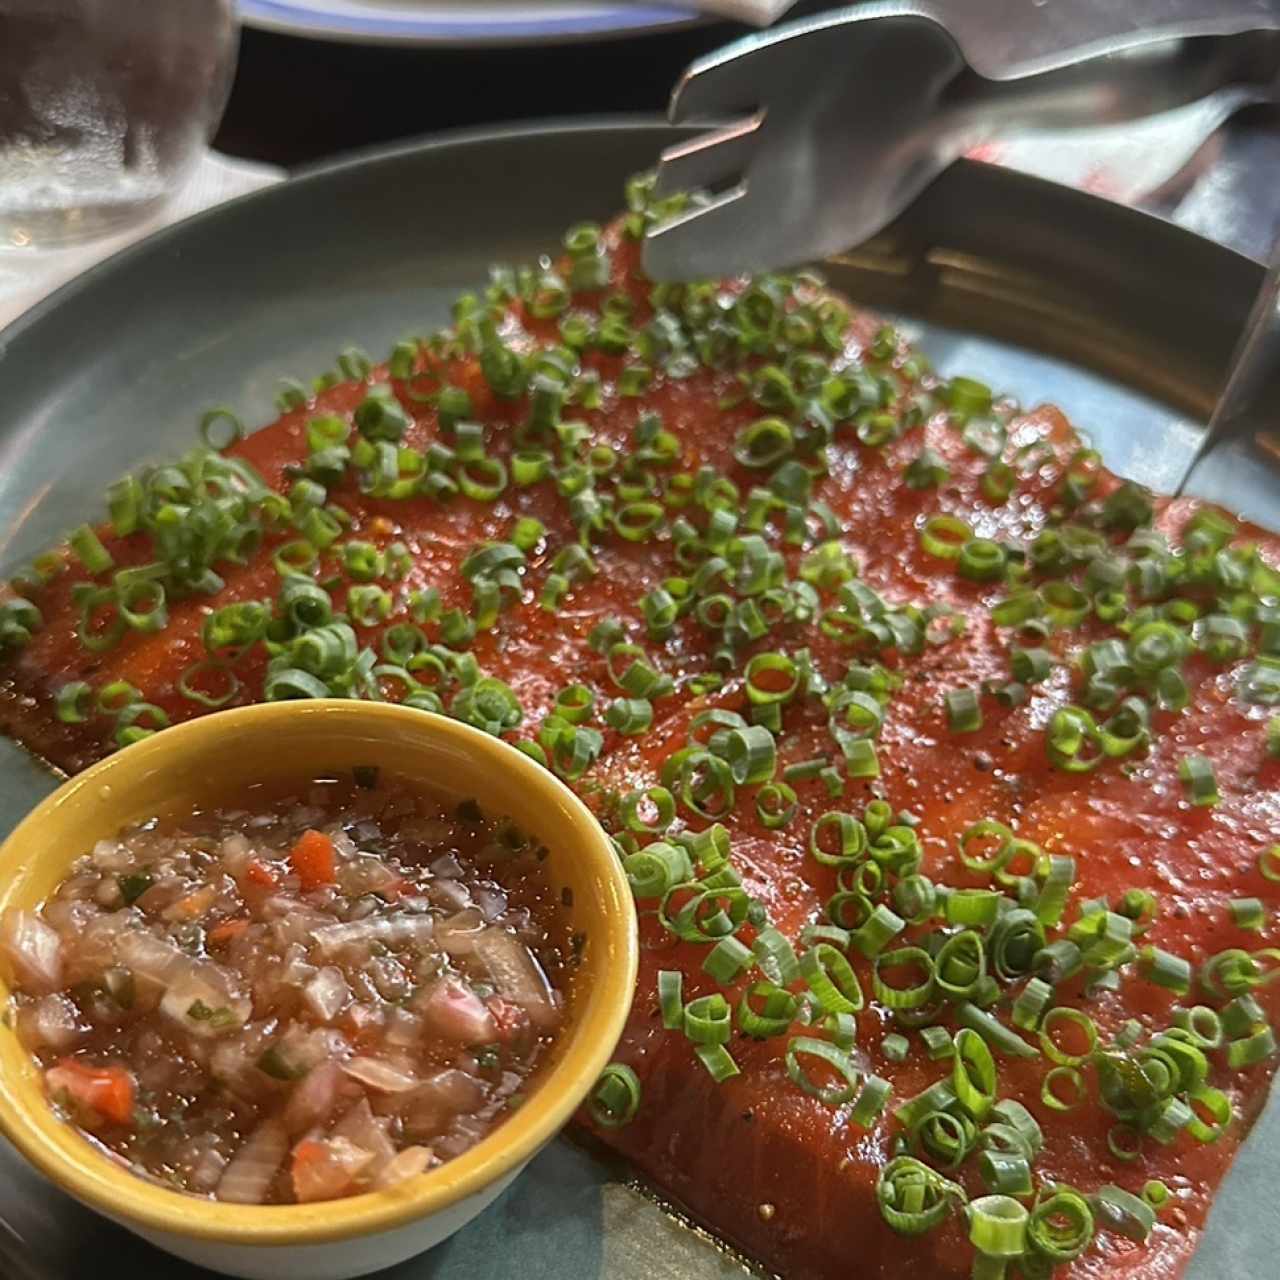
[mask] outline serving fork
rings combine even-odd
[[[656,280],[721,277],[821,260],[864,242],[892,222],[940,173],[969,149],[1010,129],[1098,126],[1136,119],[1213,96],[1227,109],[1276,98],[1280,81],[1280,0],[986,0],[976,3],[868,3],[743,39],[691,65],[674,90],[669,115],[674,123],[714,122],[709,131],[663,152],[658,169],[657,192],[698,191],[688,210],[649,231],[643,249],[646,272]],[[1231,488],[1224,441],[1277,469],[1280,459],[1261,423],[1280,367],[1280,307],[1274,270],[1237,351],[1222,403],[1200,448],[1189,461],[1178,489],[1215,454],[1216,490]]]
[[[710,196],[648,234],[644,248],[645,271],[658,281],[723,276],[811,262],[860,244],[894,220],[935,177],[970,148],[1010,128],[1095,126],[1143,117],[1218,93],[1238,104],[1274,97],[1280,75],[1280,40],[1261,33],[1280,31],[1280,0],[1074,0],[1069,5],[1031,0],[993,0],[954,4],[927,2],[866,4],[745,38],[690,65],[673,93],[669,114],[674,123],[720,122],[712,131],[664,151],[658,170],[658,193],[700,190]]]

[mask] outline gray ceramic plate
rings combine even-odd
[[[490,261],[533,260],[573,221],[612,213],[627,175],[649,165],[674,131],[649,123],[606,121],[462,136],[340,163],[179,224],[94,269],[0,335],[0,569],[10,569],[86,516],[108,481],[139,461],[176,453],[192,443],[200,410],[228,402],[249,422],[267,421],[280,376],[318,372],[346,344],[384,352],[398,336],[440,324],[456,291],[483,281]],[[900,316],[943,370],[970,373],[1028,402],[1053,401],[1093,438],[1113,468],[1158,486],[1192,448],[1261,275],[1259,266],[1192,234],[1078,193],[982,165],[955,166],[877,245],[829,268],[832,279],[855,298]],[[621,1173],[562,1141],[547,1151],[492,1210],[443,1247],[394,1271],[395,1280],[633,1280],[709,1280],[741,1269],[625,1183]],[[69,1202],[0,1143],[0,1272],[8,1280],[194,1279],[198,1275]],[[1280,1108],[1271,1107],[1236,1163],[1190,1273],[1193,1280],[1237,1280],[1276,1274],[1280,1229],[1272,1182],[1280,1147]],[[0,829],[6,831],[56,780],[7,742],[0,742]],[[1247,500],[1274,515],[1280,504],[1263,479]]]

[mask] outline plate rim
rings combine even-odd
[[[652,130],[692,136],[703,130],[697,125],[674,125],[662,115],[649,111],[542,117],[527,121],[467,126],[417,135],[406,139],[354,148],[290,169],[284,181],[257,188],[195,212],[152,231],[98,261],[65,282],[0,329],[0,364],[4,361],[8,348],[47,316],[112,271],[179,238],[192,228],[213,221],[251,201],[268,201],[296,188],[334,176],[346,170],[393,161],[406,155],[547,136],[611,131],[642,132]],[[1150,212],[1117,203],[1088,192],[1034,175],[961,157],[948,170],[983,171],[986,180],[1034,190],[1053,190],[1066,198],[1109,208],[1116,216],[1139,219],[1241,261],[1261,265],[1246,254]],[[929,198],[927,189],[918,200]],[[655,147],[655,165],[660,148]]]
[[[384,46],[425,47],[478,47],[540,45],[612,40],[677,31],[715,20],[672,4],[609,4],[599,13],[552,19],[533,16],[527,8],[521,17],[495,21],[472,18],[389,17],[385,19],[328,13],[314,8],[304,0],[238,0],[238,19],[246,27],[282,35],[339,43]]]

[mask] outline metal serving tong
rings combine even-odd
[[[1279,532],[1280,522],[1275,503],[1276,477],[1280,472],[1280,241],[1273,249],[1267,273],[1233,355],[1227,378],[1206,431],[1182,475],[1175,492],[1191,491],[1198,497],[1214,501]]]
[[[662,153],[657,191],[710,191],[710,198],[650,233],[643,250],[646,272],[657,281],[717,277],[812,262],[858,245],[894,220],[934,178],[967,150],[1009,128],[1094,126],[1140,118],[1226,91],[1242,102],[1270,98],[1276,91],[1278,58],[1274,41],[1246,34],[1280,30],[1280,0],[925,0],[919,3],[870,3],[748,37],[691,64],[673,92],[669,113],[672,122],[730,121]]]
[[[921,0],[917,3],[870,3],[745,38],[691,65],[674,90],[669,113],[672,123],[723,122],[662,154],[657,192],[705,191],[688,211],[648,233],[644,247],[645,271],[656,280],[721,277],[821,260],[866,241],[894,220],[943,170],[970,148],[1011,128],[1094,126],[1137,119],[1218,94],[1234,105],[1273,99],[1280,88],[1280,38],[1259,34],[1280,31],[1280,0]],[[1267,451],[1258,408],[1280,378],[1280,273],[1274,271],[1236,354],[1227,392],[1201,447],[1188,465],[1179,492],[1194,468],[1201,497],[1231,498],[1229,453]],[[1211,453],[1220,478],[1207,493],[1199,481]],[[1280,450],[1272,449],[1267,465],[1280,470]],[[1233,451],[1217,448],[1228,437],[1236,443]]]

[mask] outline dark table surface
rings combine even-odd
[[[747,30],[731,23],[709,23],[673,32],[594,44],[467,49],[375,47],[304,40],[248,29],[243,32],[236,83],[214,146],[229,154],[293,166],[368,145],[469,126],[526,119],[607,113],[663,113],[673,84],[687,63]]]

